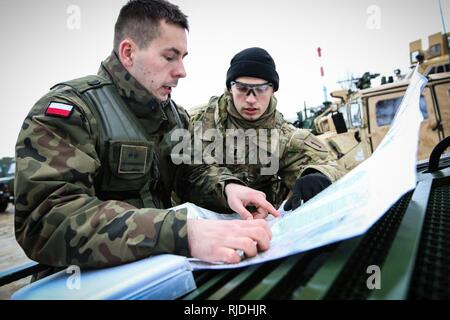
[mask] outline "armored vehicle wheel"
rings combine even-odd
[[[8,201],[5,199],[0,199],[0,213],[6,212],[5,211],[8,205]]]

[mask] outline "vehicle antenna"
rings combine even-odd
[[[442,7],[441,0],[438,0],[440,12],[442,25],[443,31],[444,36],[446,34],[446,30],[445,21],[444,19]]]

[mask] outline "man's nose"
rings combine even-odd
[[[184,65],[185,64],[181,61],[177,66],[174,71],[174,76],[178,78],[182,78],[186,77],[186,73]]]

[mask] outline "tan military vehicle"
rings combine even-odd
[[[402,76],[396,71],[397,79],[394,83],[393,76],[387,81],[382,78],[382,85],[370,89],[370,79],[379,76],[366,73],[358,81],[357,87],[361,89],[355,92],[348,90],[335,91],[330,94],[335,99],[325,111],[315,118],[311,128],[318,137],[328,145],[342,164],[349,169],[354,167],[370,156],[377,147],[387,132],[409,84],[409,77],[413,74]],[[450,134],[450,67],[449,44],[450,33],[445,34],[437,33],[429,37],[429,47],[427,51],[422,51],[420,39],[410,43],[410,61],[413,66],[420,62],[419,71],[428,77],[429,81],[421,96],[420,108],[425,120],[421,123],[418,160],[428,159],[433,148],[437,143]]]

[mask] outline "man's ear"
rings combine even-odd
[[[136,45],[131,39],[127,38],[120,42],[118,50],[118,54],[120,61],[125,68],[130,68],[133,66],[135,57],[136,49]]]

